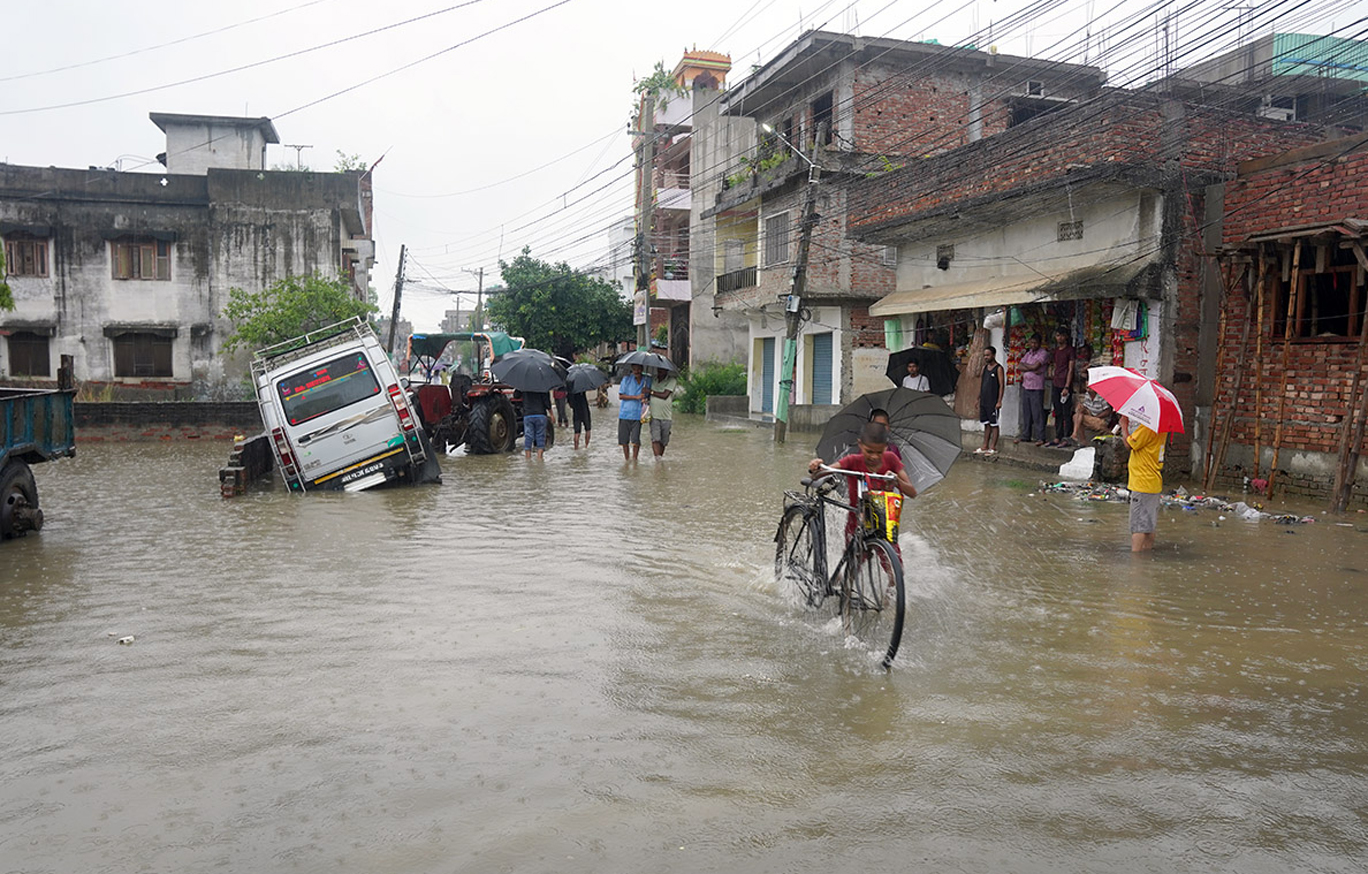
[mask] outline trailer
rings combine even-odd
[[[57,390],[0,387],[0,540],[19,537],[42,528],[43,518],[36,482],[31,469],[32,465],[75,455],[74,383],[70,356],[62,356]]]

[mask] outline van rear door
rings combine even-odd
[[[312,482],[357,463],[393,456],[391,464],[408,461],[403,439],[395,412],[364,349],[354,349],[308,366],[276,380],[273,387],[280,401],[285,428],[298,453],[301,476],[305,482]]]

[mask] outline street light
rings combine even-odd
[[[816,189],[820,170],[815,161],[770,125],[761,122],[761,128],[767,133],[772,133],[809,164],[809,171],[802,218],[798,251],[794,266],[791,291],[785,307],[786,330],[779,392],[775,406],[774,441],[782,443],[786,438],[789,402],[796,376],[797,335],[801,326],[801,299],[805,290],[808,258],[812,233],[817,219],[816,208]]]

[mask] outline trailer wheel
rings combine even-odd
[[[471,413],[469,426],[466,435],[468,451],[475,454],[488,454],[506,452],[513,449],[516,436],[516,415],[509,399],[501,393],[495,392],[476,403]]]
[[[0,472],[0,540],[22,536],[31,530],[36,531],[41,529],[43,522],[42,512],[39,508],[36,485],[29,467],[23,461],[11,461]]]

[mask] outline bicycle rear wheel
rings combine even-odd
[[[818,545],[818,524],[812,512],[805,506],[792,506],[785,511],[775,537],[776,545],[775,574],[780,585],[793,588],[807,607],[818,607],[826,597],[828,588],[825,576],[825,565],[820,552],[822,545]]]
[[[846,632],[873,646],[879,646],[886,640],[888,644],[882,663],[885,668],[890,666],[898,651],[905,620],[905,589],[902,563],[891,543],[880,539],[872,539],[855,548],[846,563],[841,582],[841,614]]]

